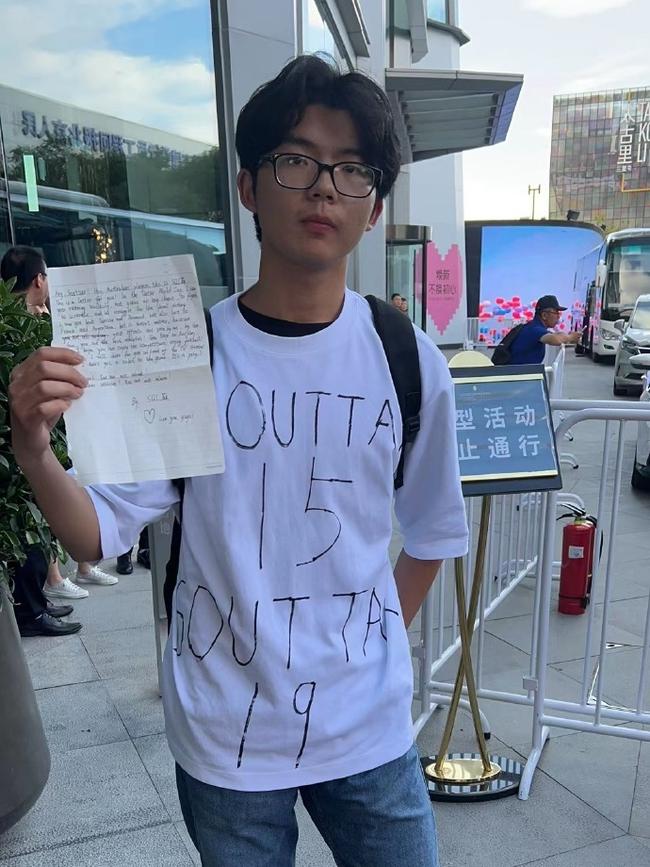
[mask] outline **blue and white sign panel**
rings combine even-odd
[[[561,481],[550,407],[542,368],[520,367],[515,368],[499,367],[452,370],[455,385],[457,446],[461,477],[466,494],[502,493],[529,490],[547,490],[561,487]]]

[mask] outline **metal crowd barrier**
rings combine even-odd
[[[471,350],[480,345],[479,337],[480,331],[480,319],[477,317],[467,317],[466,324],[466,337],[462,347],[466,350]]]
[[[597,506],[589,509],[598,517],[598,531],[595,538],[592,601],[584,618],[576,618],[576,625],[586,622],[582,672],[573,701],[552,698],[547,679],[552,582],[559,572],[559,562],[554,559],[558,511],[568,502],[582,502],[574,495],[561,492],[495,497],[479,614],[477,618],[474,664],[478,698],[531,707],[532,721],[531,747],[518,795],[524,801],[529,795],[532,779],[551,727],[650,741],[650,731],[642,728],[650,723],[650,709],[645,702],[650,646],[650,597],[646,603],[642,644],[637,645],[640,656],[639,673],[629,708],[605,700],[608,668],[608,629],[611,613],[611,593],[626,426],[631,422],[650,422],[650,407],[635,402],[552,400],[551,407],[555,417],[563,414],[555,429],[558,439],[582,422],[604,421],[601,469]],[[419,733],[438,705],[449,704],[453,683],[436,679],[441,668],[460,648],[454,588],[444,568],[423,605],[418,646],[413,649],[417,671],[415,697],[420,703],[420,712],[414,722],[414,733]],[[487,619],[527,575],[535,579],[529,666],[522,673],[522,691],[515,693],[483,687],[484,639]],[[474,500],[466,500],[471,537],[475,535]],[[470,576],[475,539],[472,539],[464,574]],[[603,535],[609,540],[603,560],[600,556]],[[489,723],[482,712],[483,731],[490,733]],[[602,614],[602,622],[596,623],[596,607]]]
[[[527,800],[535,771],[552,726],[575,731],[590,732],[645,741],[650,740],[650,732],[642,727],[650,724],[650,709],[646,701],[647,665],[650,646],[650,595],[646,602],[642,644],[636,645],[640,653],[640,666],[632,704],[628,707],[615,707],[604,699],[607,672],[608,628],[611,624],[611,594],[615,557],[626,426],[631,422],[650,423],[650,407],[634,402],[559,400],[551,407],[566,414],[555,431],[558,437],[584,421],[604,421],[602,458],[596,516],[599,522],[594,544],[594,567],[592,587],[592,603],[588,609],[581,679],[576,700],[570,701],[553,699],[548,688],[549,640],[552,579],[554,571],[555,520],[558,492],[547,494],[544,512],[545,530],[540,556],[540,568],[536,596],[536,664],[529,684],[533,701],[533,721],[532,744],[522,780],[519,797]],[[602,590],[601,625],[595,624],[596,600]],[[608,541],[605,559],[600,558],[601,542],[606,531]],[[620,670],[616,674],[620,681]]]

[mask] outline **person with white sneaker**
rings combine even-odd
[[[119,579],[115,576],[103,570],[96,565],[84,562],[79,562],[74,581],[77,583],[86,583],[107,586],[117,584]]]
[[[89,594],[88,590],[78,586],[66,576],[64,577],[61,572],[57,561],[53,561],[48,568],[47,578],[43,587],[43,593],[46,598],[51,599],[60,598],[77,599],[86,598]]]
[[[58,598],[79,599],[87,597],[90,593],[84,588],[77,585],[86,583],[108,586],[118,583],[118,578],[94,565],[84,562],[78,563],[76,572],[72,581],[68,576],[63,576],[57,562],[53,562],[48,569],[47,579],[43,587],[43,594],[50,599]]]

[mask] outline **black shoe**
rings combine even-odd
[[[18,624],[21,636],[28,637],[41,635],[48,636],[59,636],[73,634],[79,631],[82,627],[81,623],[69,621],[61,621],[47,613],[43,613],[42,615],[28,622]]]
[[[48,602],[46,611],[49,616],[59,619],[67,616],[71,614],[74,609],[72,605],[59,605],[61,606],[54,605]]]
[[[133,573],[133,567],[131,557],[131,550],[126,553],[118,556],[116,570],[119,575],[127,575]]]
[[[137,563],[143,566],[144,568],[149,569],[151,568],[150,563],[150,553],[149,548],[143,548],[138,550],[137,557]]]

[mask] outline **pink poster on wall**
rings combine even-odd
[[[427,258],[427,284],[426,305],[427,315],[441,336],[445,334],[454,316],[460,308],[463,295],[463,266],[461,253],[457,244],[452,244],[444,255],[441,255],[435,242],[429,241],[426,252]],[[416,278],[415,288],[416,296],[420,301],[422,292],[420,281]],[[421,273],[421,254],[417,254],[415,262],[416,274]]]

